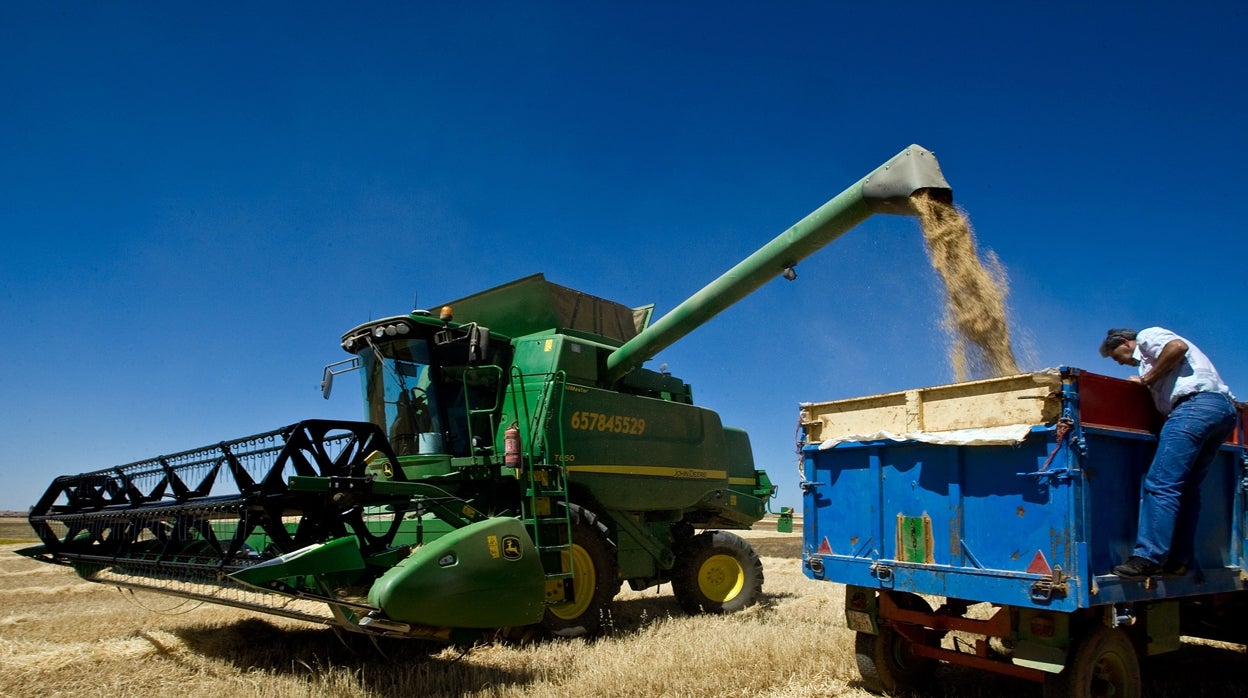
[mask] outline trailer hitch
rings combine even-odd
[[[877,578],[882,583],[893,583],[894,570],[893,566],[877,561],[871,564],[870,569],[871,574]]]
[[[1050,577],[1035,581],[1031,586],[1029,595],[1032,601],[1042,603],[1051,601],[1055,593],[1064,597],[1068,592],[1067,577],[1063,572],[1060,565],[1054,565]]]
[[[1080,456],[1086,456],[1087,447],[1085,439],[1080,435],[1071,435],[1074,430],[1074,421],[1070,416],[1065,416],[1058,421],[1056,428],[1056,442],[1044,462],[1037,471],[1026,473],[1016,473],[1021,477],[1035,477],[1039,480],[1045,478],[1059,482],[1064,482],[1070,479],[1079,470],[1066,466],[1048,470],[1063,447],[1074,447],[1078,452]]]

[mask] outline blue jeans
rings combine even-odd
[[[1220,393],[1202,392],[1184,400],[1172,410],[1161,430],[1155,455],[1143,482],[1137,542],[1133,554],[1159,564],[1170,562],[1188,564],[1193,562],[1197,518],[1199,513],[1201,484],[1218,450],[1235,426],[1237,416],[1231,400]]]

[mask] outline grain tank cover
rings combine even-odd
[[[453,307],[456,322],[464,323],[473,322],[512,338],[555,329],[567,330],[600,336],[609,343],[621,344],[636,336],[648,323],[652,306],[635,309],[547,281],[543,274],[539,273],[444,304]]]

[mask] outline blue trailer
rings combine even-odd
[[[1110,569],[1130,556],[1136,534],[1141,479],[1153,455],[1160,418],[1142,385],[1071,368],[841,401],[802,404],[803,569],[810,579],[846,584],[846,624],[855,632],[858,663],[865,685],[879,693],[921,688],[938,662],[954,663],[1043,683],[1048,696],[1141,695],[1140,659],[1179,648],[1181,634],[1235,642],[1248,642],[1245,493],[1248,488],[1248,458],[1243,435],[1245,405],[1240,405],[1240,426],[1219,452],[1203,483],[1196,558],[1186,571],[1135,581],[1119,580]]]

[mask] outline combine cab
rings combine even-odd
[[[793,277],[793,265],[875,212],[910,213],[910,195],[948,195],[933,155],[914,145],[801,221],[651,326],[650,307],[630,308],[531,276],[442,306],[436,314],[420,311],[367,323],[345,333],[340,344],[352,357],[327,367],[322,385],[327,396],[337,375],[359,370],[367,418],[365,422],[312,421],[187,452],[55,480],[29,518],[44,544],[21,552],[36,559],[73,566],[88,581],[150,589],[378,634],[457,641],[493,628],[540,624],[555,634],[596,632],[623,582],[638,590],[669,582],[681,607],[690,612],[731,612],[756,602],[763,582],[762,564],[749,544],[729,530],[746,529],[762,517],[774,487],[755,465],[746,433],[722,425],[716,412],[694,405],[690,386],[676,377],[640,367],[646,360],[775,276]]]

